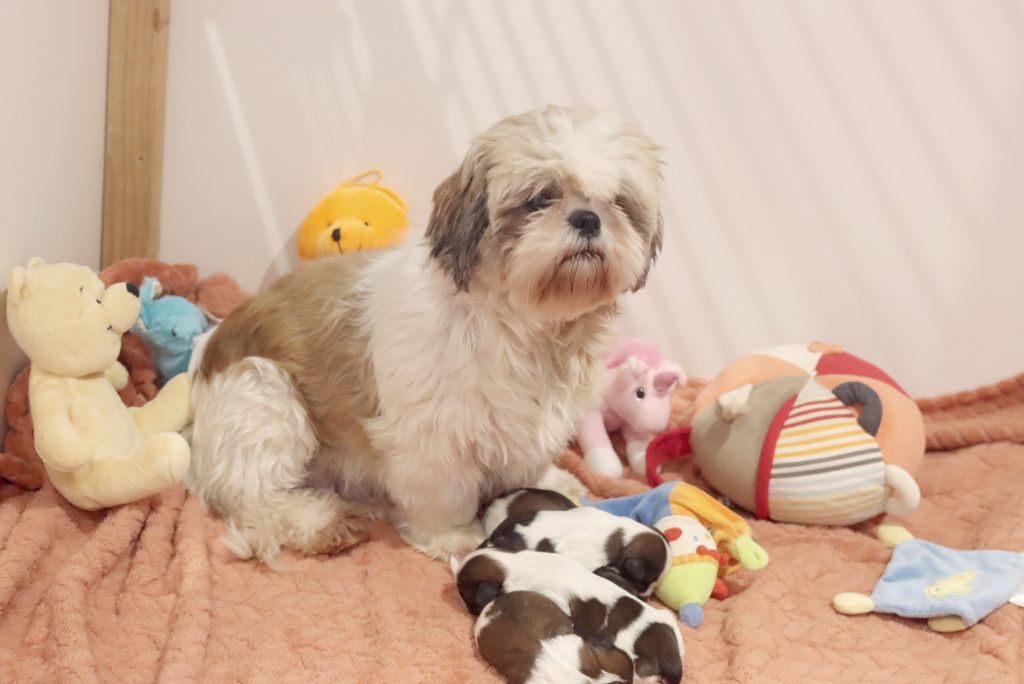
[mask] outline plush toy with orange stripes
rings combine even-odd
[[[850,525],[884,514],[905,515],[916,509],[921,495],[914,477],[922,461],[925,447],[924,424],[916,402],[884,371],[834,345],[815,343],[773,348],[738,359],[704,388],[696,399],[696,414],[691,426],[661,434],[648,447],[648,477],[653,484],[661,481],[658,469],[665,461],[692,453],[695,466],[710,485],[734,503],[764,519],[805,524]]]

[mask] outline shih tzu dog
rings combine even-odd
[[[361,539],[368,516],[388,514],[409,543],[438,559],[464,553],[483,541],[482,527],[475,519],[481,501],[536,481],[570,440],[579,418],[599,400],[602,348],[622,294],[642,287],[662,243],[658,147],[630,123],[605,110],[553,106],[505,118],[473,141],[461,166],[437,187],[424,242],[382,252],[330,257],[302,266],[232,312],[196,352],[192,464],[186,482],[192,493],[228,521],[227,545],[238,555],[271,561],[282,547],[308,553],[335,552]]]

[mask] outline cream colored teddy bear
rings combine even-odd
[[[185,373],[171,379],[154,399],[142,407],[126,409],[116,392],[128,382],[127,370],[118,362],[122,335],[138,319],[140,308],[137,288],[120,283],[107,288],[89,268],[72,264],[46,264],[40,259],[32,259],[26,268],[16,267],[10,277],[7,302],[7,317],[12,335],[30,359],[29,401],[34,425],[36,449],[55,488],[72,504],[89,511],[122,504],[152,495],[181,480],[188,467],[191,453],[187,441],[178,433],[191,419],[190,384]]]

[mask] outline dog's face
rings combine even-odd
[[[518,309],[537,318],[559,321],[571,320],[614,301],[621,293],[641,288],[662,241],[662,219],[658,199],[660,167],[657,145],[617,115],[599,109],[552,107],[505,118],[474,141],[461,166],[437,188],[427,234],[433,256],[461,290],[503,295]]]

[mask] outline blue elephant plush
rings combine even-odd
[[[140,317],[132,330],[139,335],[152,353],[155,366],[164,382],[178,374],[186,371],[192,354],[194,339],[209,329],[209,322],[205,314],[193,303],[182,297],[171,295],[161,297],[162,288],[157,278],[145,277],[139,290],[141,305]]]

